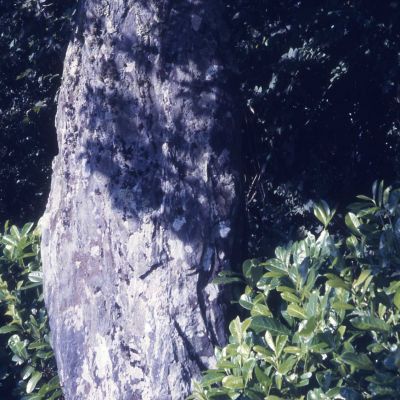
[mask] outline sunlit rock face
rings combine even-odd
[[[224,53],[228,46],[228,36],[222,21],[222,9],[218,0],[170,1],[87,0],[81,4],[77,29],[67,52],[63,80],[58,102],[57,126],[59,153],[53,163],[52,186],[46,212],[42,219],[42,254],[45,279],[45,297],[49,311],[53,342],[66,400],[184,399],[190,392],[191,379],[213,362],[213,346],[225,341],[223,307],[219,290],[210,282],[219,270],[230,267],[239,247],[234,238],[241,236],[238,216],[240,192],[238,165],[239,142],[234,117],[236,113],[227,89],[229,68]]]

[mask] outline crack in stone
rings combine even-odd
[[[199,369],[202,371],[206,370],[206,366],[205,365],[200,358],[194,347],[191,343],[187,336],[185,334],[176,320],[174,320],[174,326],[180,338],[181,338],[184,345],[185,349],[192,360],[194,360]]]
[[[165,260],[157,262],[151,265],[147,271],[139,276],[140,279],[145,279],[153,272],[164,265],[173,260],[173,259],[174,258],[170,257]]]

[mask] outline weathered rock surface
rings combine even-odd
[[[59,96],[57,120],[59,154],[54,161],[52,186],[46,212],[42,220],[42,253],[46,304],[49,311],[53,342],[66,400],[184,399],[190,391],[191,378],[198,376],[200,369],[212,362],[214,345],[225,340],[223,310],[218,289],[209,282],[221,268],[227,268],[232,260],[238,205],[237,153],[239,146],[231,99],[227,93],[226,67],[223,55],[227,37],[222,20],[223,11],[219,0],[86,0],[81,3],[77,28],[66,55],[63,83]]]

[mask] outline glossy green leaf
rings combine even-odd
[[[355,308],[352,304],[336,301],[332,303],[332,308],[337,311],[353,310]]]
[[[306,312],[303,308],[295,304],[290,304],[287,309],[288,314],[293,317],[295,318],[302,319],[308,319],[309,317]]]
[[[345,363],[357,369],[368,370],[373,370],[374,368],[372,361],[370,360],[368,356],[364,354],[360,354],[349,352],[344,352],[340,357],[341,360]]]
[[[301,353],[301,349],[300,347],[292,346],[288,346],[284,348],[284,352],[290,354],[299,354]]]
[[[244,388],[244,382],[242,377],[240,376],[236,376],[230,375],[223,378],[222,383],[223,386],[229,389],[240,389]]]
[[[270,378],[256,365],[254,371],[257,379],[264,388],[264,389],[268,389],[270,386],[272,382],[271,378]]]
[[[393,300],[393,302],[398,309],[400,309],[400,289],[398,289],[395,294]]]
[[[326,201],[322,200],[318,203],[314,204],[313,211],[316,218],[321,222],[325,229],[327,227],[332,219],[336,211],[336,210],[331,211],[329,206]]]
[[[23,227],[21,231],[21,236],[25,236],[29,234],[32,230],[34,226],[34,224],[32,223],[26,223]]]
[[[272,259],[262,264],[260,265],[262,265],[268,270],[271,272],[275,272],[281,274],[283,276],[287,275],[287,269],[283,262],[281,260],[277,259]]]
[[[25,360],[29,358],[26,348],[26,342],[22,341],[18,335],[14,335],[10,337],[8,341],[8,345],[14,354],[20,358],[20,359]]]
[[[202,380],[202,384],[206,386],[208,386],[221,382],[222,380],[225,376],[225,374],[218,372],[209,371],[203,376]]]
[[[256,360],[253,358],[251,358],[245,361],[242,368],[242,375],[244,379],[245,383],[246,386],[248,382],[251,378],[252,378],[255,365],[256,365]]]
[[[0,334],[6,334],[14,332],[16,332],[20,331],[21,327],[20,327],[16,325],[6,325],[0,328]]]
[[[347,226],[351,231],[351,232],[357,236],[360,236],[361,234],[359,228],[361,224],[361,223],[355,214],[354,214],[350,212],[346,215],[345,220],[345,222]]]
[[[288,328],[276,319],[265,317],[257,316],[252,319],[251,328],[257,333],[268,331],[274,336],[279,335],[289,335],[290,332]]]
[[[34,389],[35,389],[37,384],[40,380],[42,377],[42,373],[35,371],[31,376],[27,384],[26,389],[26,393],[32,393]]]
[[[22,370],[21,375],[21,379],[24,380],[28,379],[32,374],[35,370],[31,365],[28,365]]]
[[[40,271],[34,271],[30,273],[29,272],[28,277],[29,281],[35,283],[42,283],[43,277],[43,273]]]
[[[364,316],[360,317],[356,317],[351,319],[350,321],[353,326],[358,329],[363,330],[367,330],[386,331],[386,332],[390,330],[390,325],[388,324],[384,321],[380,319],[372,317]]]
[[[264,316],[272,316],[272,314],[268,307],[262,304],[255,304],[251,311],[251,314],[255,316],[259,315]]]
[[[282,298],[283,299],[289,303],[300,303],[300,299],[295,295],[292,293],[288,292],[284,292],[280,294]]]
[[[346,283],[343,279],[333,274],[329,273],[325,274],[325,275],[328,279],[326,283],[331,287],[336,289],[339,288],[347,290],[350,290],[350,285]]]
[[[291,355],[279,365],[278,372],[283,376],[289,373],[295,365],[297,361],[297,357]]]
[[[367,278],[371,275],[371,270],[363,270],[358,278],[354,283],[355,288],[356,287],[359,286],[364,283]]]
[[[306,323],[299,332],[299,335],[302,336],[307,337],[314,333],[317,326],[317,321],[316,317],[311,317],[310,319],[306,321]]]
[[[237,318],[232,321],[229,326],[229,330],[232,335],[236,340],[240,342],[242,338],[242,331],[240,319],[238,316]]]
[[[246,294],[242,294],[239,300],[239,304],[244,308],[248,310],[250,310],[254,307],[253,306],[252,300],[250,296]]]

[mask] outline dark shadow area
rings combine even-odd
[[[227,55],[227,43],[220,38],[222,16],[217,3],[202,0],[194,5],[181,0],[160,12],[147,35],[139,37],[135,36],[133,17],[128,10],[123,16],[118,34],[106,35],[98,19],[88,20],[80,28],[79,38],[83,41],[88,32],[96,32],[96,39],[112,47],[113,59],[96,61],[91,67],[104,83],[96,86],[87,82],[85,104],[79,111],[83,126],[91,132],[91,137],[85,142],[85,150],[80,156],[86,163],[91,174],[97,171],[108,178],[108,189],[115,208],[123,212],[125,218],[135,219],[143,212],[155,212],[156,224],[167,227],[178,226],[183,219],[196,218],[189,223],[183,223],[175,232],[180,239],[191,242],[200,236],[211,243],[218,239],[220,226],[216,215],[225,215],[224,219],[232,219],[225,208],[231,194],[221,180],[221,173],[232,172],[237,180],[238,172],[233,169],[240,165],[238,161],[238,136],[234,131],[233,104],[227,93],[231,92],[229,73],[221,70]],[[169,91],[171,104],[161,98],[164,88]],[[198,27],[193,28],[193,16],[202,15]],[[152,7],[151,2],[143,2],[142,8]],[[208,226],[208,221],[214,221],[214,226]],[[228,158],[227,149],[232,151]]]
[[[37,221],[43,213],[50,188],[51,162],[57,152],[56,133],[54,125],[54,119],[56,111],[55,97],[60,84],[65,50],[68,43],[72,16],[75,0],[67,0],[60,2],[45,0],[38,2],[0,0],[0,184],[0,232],[3,233],[3,225],[7,219],[20,226],[30,221]],[[11,359],[11,352],[7,345],[8,335],[1,334],[0,339],[0,396],[1,400],[20,399],[15,390],[21,379],[21,370]],[[0,327],[11,317],[3,317],[6,307],[3,302],[0,306]],[[9,265],[3,261],[1,267],[3,278],[11,270]]]
[[[0,0],[0,81],[1,85],[0,104],[0,222],[2,226],[6,220],[21,225],[28,221],[35,221],[42,215],[50,188],[51,162],[57,151],[56,135],[54,120],[56,110],[55,97],[61,81],[64,54],[68,42],[71,25],[71,17],[75,0],[68,0],[58,4],[52,3],[48,0],[41,1],[37,6],[34,2]]]
[[[360,193],[370,194],[373,180],[384,179],[389,184],[399,180],[400,118],[399,98],[400,4],[392,1],[384,2],[351,0],[346,2],[333,0],[316,1],[260,0],[255,1],[241,0],[237,6],[230,7],[237,38],[237,59],[241,61],[242,100],[247,106],[243,129],[246,158],[246,189],[250,236],[249,245],[252,256],[269,254],[277,244],[302,237],[297,227],[311,229],[315,225],[310,200],[326,199],[332,207],[338,205],[340,213]]]

